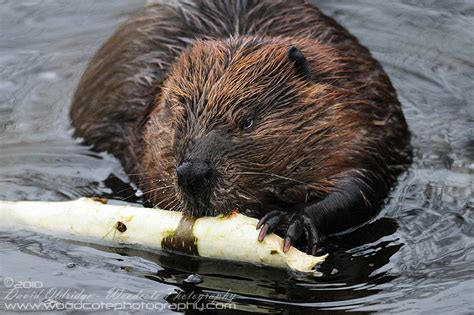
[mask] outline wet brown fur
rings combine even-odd
[[[214,1],[160,3],[150,6],[124,24],[99,51],[89,65],[76,92],[71,113],[72,122],[77,134],[96,149],[109,151],[118,157],[131,177],[145,193],[151,205],[174,210],[183,210],[195,214],[215,215],[228,212],[236,207],[259,218],[267,211],[278,208],[293,212],[323,200],[321,214],[334,204],[339,208],[346,207],[353,218],[326,220],[324,230],[330,231],[339,230],[362,222],[375,214],[399,175],[407,166],[411,159],[408,129],[393,87],[379,64],[357,40],[333,20],[302,1]],[[216,185],[208,204],[190,205],[176,183],[176,167],[185,158],[209,160],[217,167]],[[312,76],[311,81],[302,77],[284,54],[293,46],[301,50],[309,63]],[[249,115],[255,116],[255,124],[251,130],[239,130],[238,122]],[[345,202],[345,197],[363,202]]]

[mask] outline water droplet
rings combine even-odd
[[[191,284],[198,284],[203,282],[202,277],[196,274],[192,274],[187,277],[187,278],[183,280],[183,282]]]

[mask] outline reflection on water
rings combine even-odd
[[[84,289],[90,301],[103,301],[114,287],[136,295],[128,297],[127,301],[148,301],[176,305],[184,301],[192,301],[199,292],[201,305],[212,302],[227,291],[238,309],[255,312],[315,312],[319,310],[339,310],[416,312],[424,310],[440,313],[473,312],[474,280],[473,178],[474,162],[474,88],[473,52],[474,42],[474,3],[468,0],[444,1],[429,0],[369,1],[324,0],[315,2],[327,13],[335,17],[369,47],[388,72],[397,90],[412,131],[416,157],[413,166],[393,192],[379,218],[370,224],[347,235],[334,236],[325,249],[331,255],[321,267],[325,277],[316,278],[276,270],[132,249],[100,247],[82,243],[62,241],[45,236],[22,232],[0,234],[0,276],[11,276],[19,281],[28,279],[42,282],[45,288]],[[0,1],[0,198],[12,200],[62,200],[88,195],[135,198],[117,161],[108,155],[93,153],[72,139],[67,114],[71,96],[88,59],[119,23],[142,6],[144,1],[40,1]],[[0,296],[4,297],[8,289],[0,285]],[[189,275],[199,275],[199,281],[189,281]],[[116,295],[117,302],[126,299]]]

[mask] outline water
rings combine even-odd
[[[346,236],[333,237],[328,249],[330,256],[321,268],[325,275],[320,279],[269,269],[133,250],[101,247],[83,243],[64,241],[27,232],[0,233],[0,271],[1,277],[0,296],[5,303],[9,289],[4,286],[8,276],[15,281],[36,281],[51,293],[28,298],[29,303],[40,300],[75,301],[73,294],[84,289],[87,302],[151,302],[182,310],[181,303],[201,297],[200,305],[210,305],[220,292],[220,301],[230,300],[237,309],[254,312],[312,313],[321,310],[383,311],[414,313],[474,313],[474,231],[473,227],[474,115],[474,3],[469,0],[317,1],[323,11],[334,17],[358,37],[384,66],[395,86],[414,137],[415,161],[409,172],[402,177],[378,219],[371,224]],[[126,177],[115,159],[105,154],[93,153],[72,139],[67,114],[73,91],[88,60],[101,43],[113,32],[116,26],[144,4],[140,0],[91,1],[2,1],[0,6],[0,200],[65,200],[86,195],[116,196],[126,185]],[[32,294],[34,290],[23,288],[19,292]],[[113,288],[133,295],[119,295]]]

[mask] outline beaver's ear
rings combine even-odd
[[[311,80],[312,78],[311,72],[311,68],[309,63],[302,52],[297,47],[293,46],[292,46],[290,47],[289,47],[285,55],[287,60],[293,63],[295,69],[298,74],[302,76],[305,80]]]

